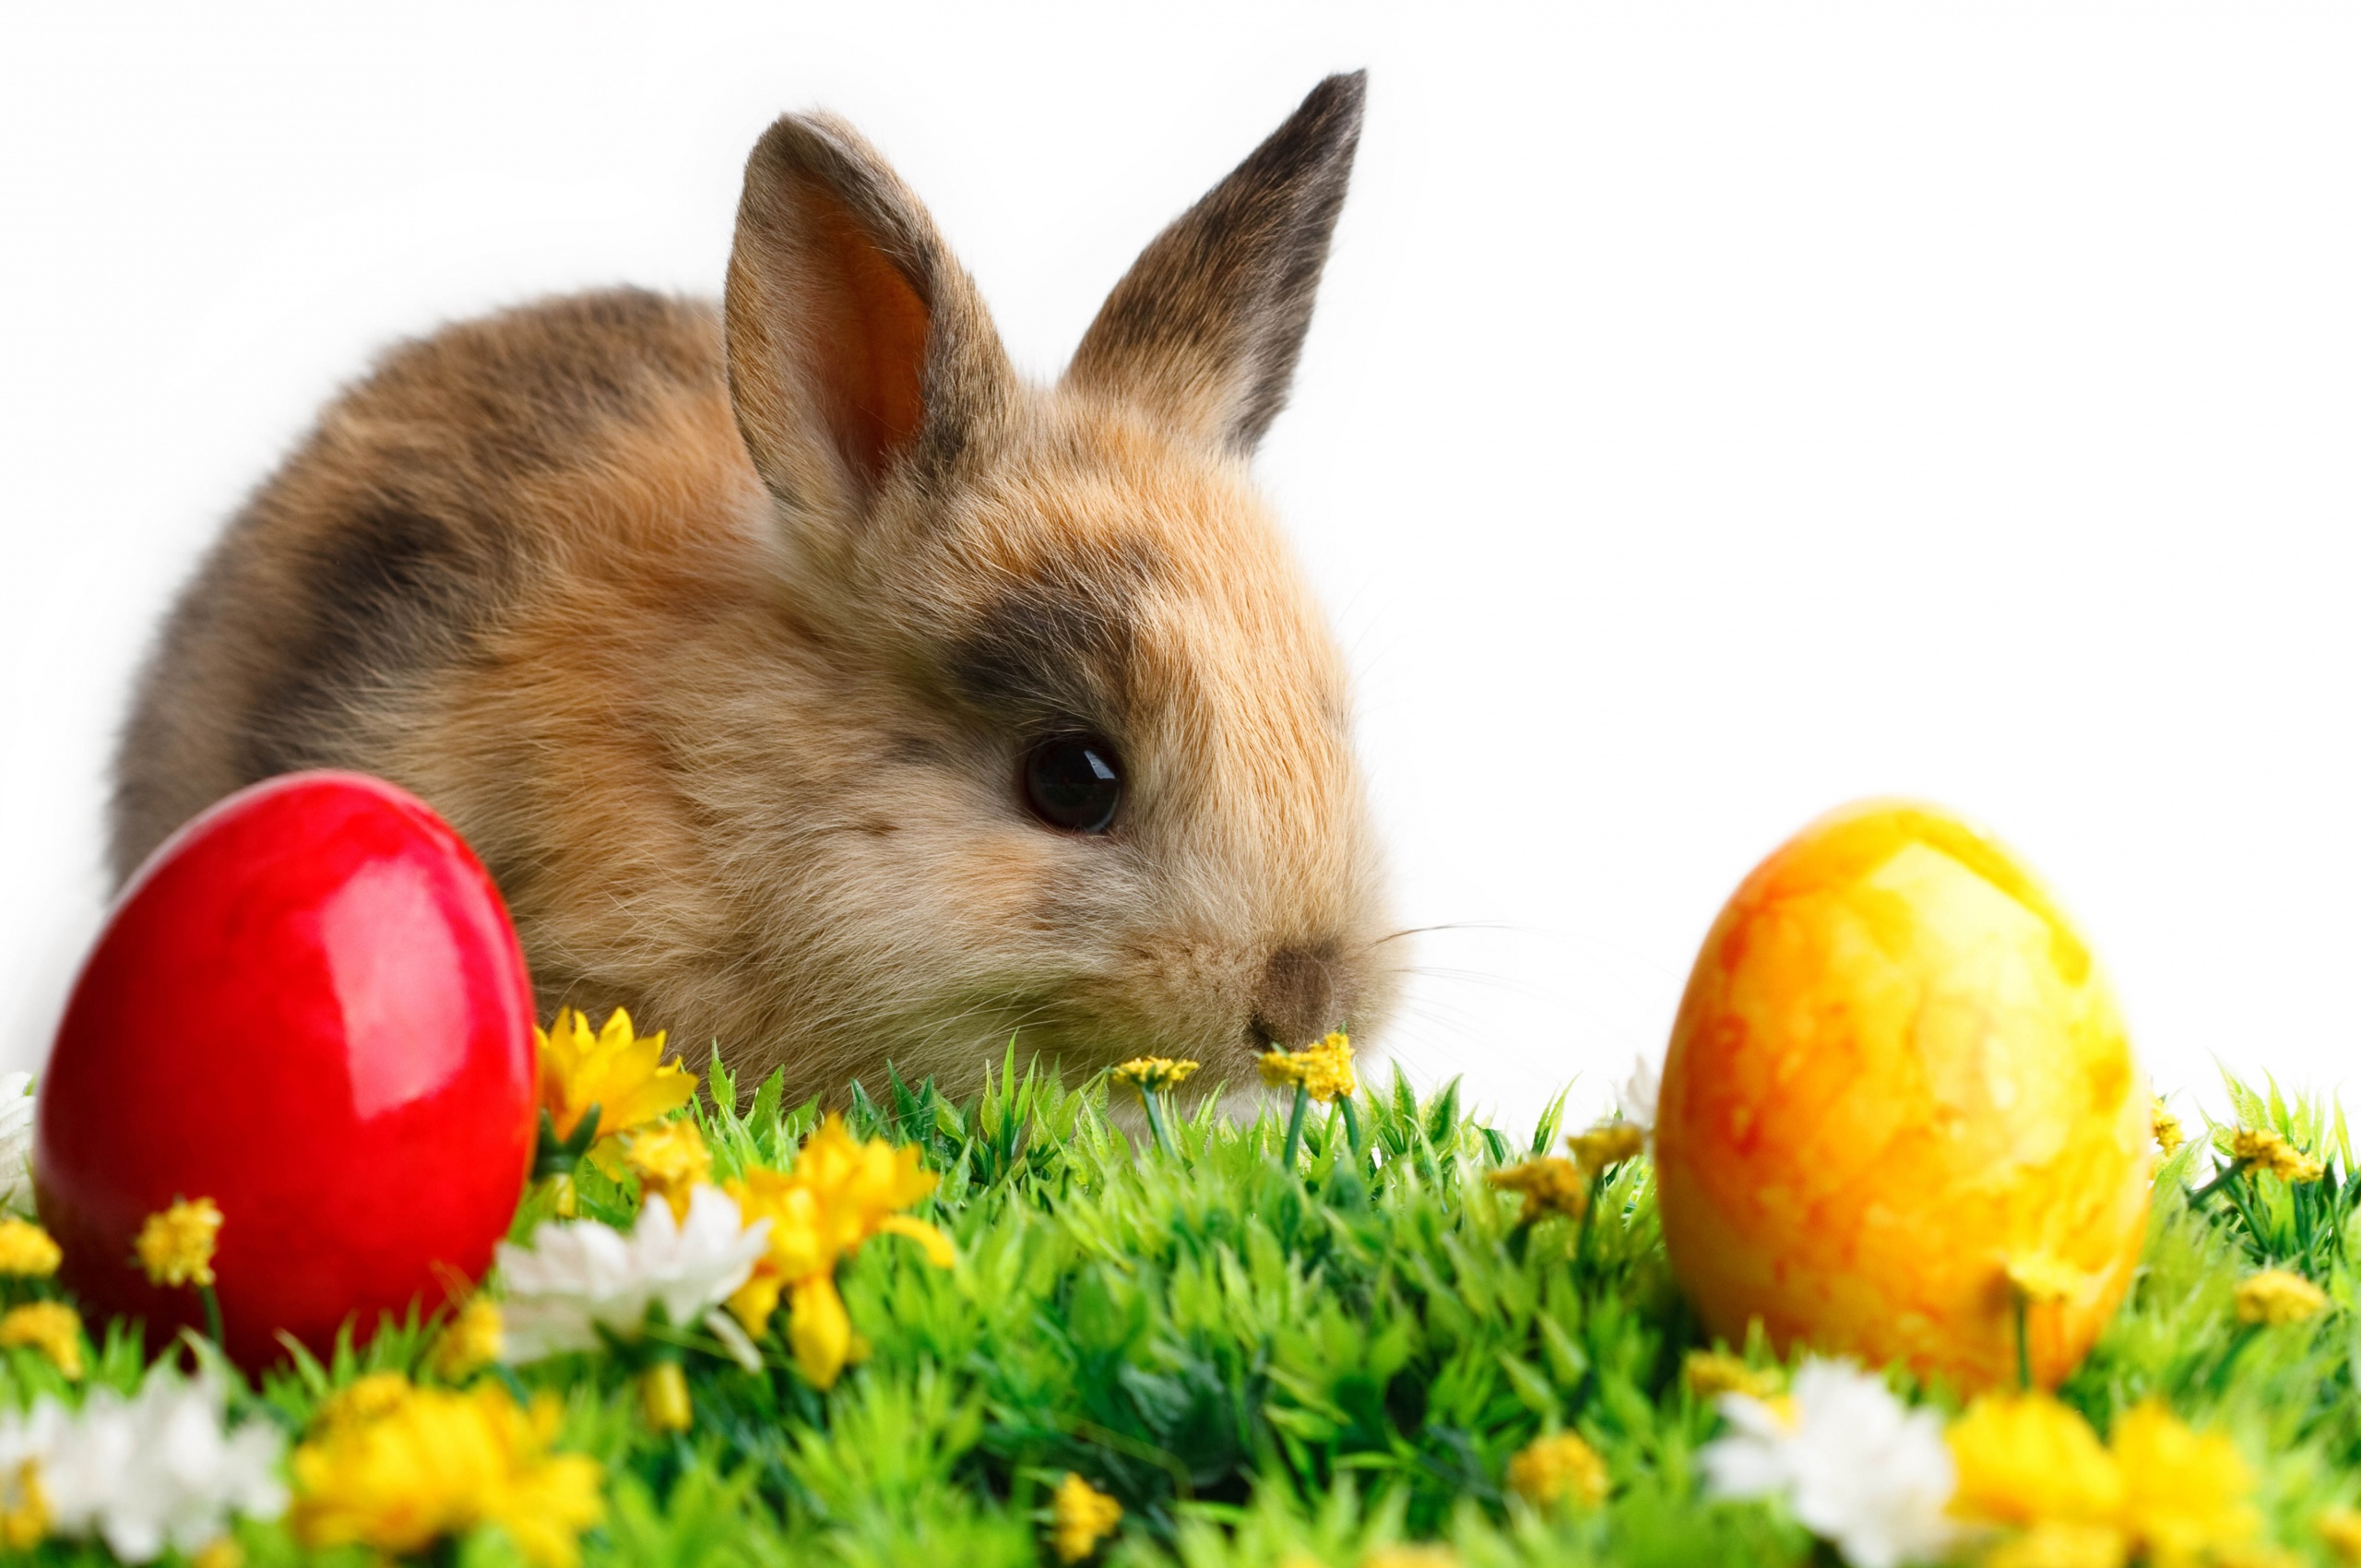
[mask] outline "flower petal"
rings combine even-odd
[[[877,1222],[878,1233],[900,1235],[919,1243],[930,1262],[941,1268],[951,1268],[956,1261],[956,1254],[949,1237],[939,1228],[907,1216],[898,1214],[885,1216]]]
[[[788,1338],[800,1370],[810,1383],[824,1391],[833,1386],[848,1357],[853,1337],[849,1319],[832,1277],[822,1275],[796,1283],[791,1291]]]

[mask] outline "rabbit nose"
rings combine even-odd
[[[1275,951],[1267,961],[1254,1000],[1252,1028],[1272,1044],[1290,1049],[1315,1042],[1342,1023],[1348,1004],[1335,960],[1335,948],[1288,947]]]

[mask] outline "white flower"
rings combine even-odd
[[[36,1101],[31,1092],[32,1074],[16,1071],[0,1076],[0,1209],[24,1209],[30,1201],[30,1166]]]
[[[668,1324],[683,1328],[697,1322],[742,1285],[767,1245],[768,1219],[745,1227],[735,1201],[716,1187],[699,1186],[692,1193],[687,1218],[676,1226],[669,1203],[651,1197],[629,1236],[595,1221],[552,1222],[537,1227],[528,1249],[502,1243],[497,1262],[508,1289],[503,1311],[506,1360],[518,1362],[599,1346],[599,1326],[627,1339],[641,1332],[652,1305],[659,1307]]]
[[[1623,1120],[1653,1134],[1657,1117],[1661,1073],[1661,1064],[1655,1057],[1643,1052],[1635,1056],[1632,1071],[1616,1093],[1617,1108]]]
[[[45,1395],[29,1413],[0,1416],[0,1470],[12,1479],[32,1462],[53,1532],[71,1537],[100,1536],[117,1559],[133,1563],[151,1562],[168,1548],[191,1555],[225,1534],[231,1510],[268,1520],[285,1510],[288,1495],[276,1477],[283,1439],[270,1423],[255,1420],[229,1431],[223,1422],[227,1389],[218,1377],[187,1378],[160,1362],[129,1401],[109,1388],[94,1389],[79,1410],[70,1411]]]
[[[35,1485],[41,1484],[40,1469],[60,1444],[73,1417],[53,1396],[42,1396],[29,1412],[0,1412],[0,1510],[14,1511],[23,1506],[27,1467],[31,1467]]]
[[[1940,1556],[1954,1538],[1944,1511],[1956,1484],[1952,1465],[1936,1413],[1906,1408],[1876,1377],[1843,1361],[1808,1360],[1796,1374],[1786,1410],[1738,1393],[1722,1395],[1717,1406],[1735,1430],[1700,1451],[1710,1496],[1724,1498],[1783,1497],[1797,1521],[1834,1544],[1855,1568],[1886,1568]]]

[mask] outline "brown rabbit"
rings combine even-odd
[[[1058,386],[1033,386],[1014,374],[981,301],[913,195],[849,126],[820,114],[780,118],[751,153],[722,305],[623,290],[539,303],[402,345],[339,399],[219,540],[172,613],[140,683],[118,758],[112,861],[123,879],[177,826],[228,791],[286,769],[337,766],[386,776],[430,801],[475,845],[510,902],[545,1007],[623,1005],[683,1043],[715,1039],[742,1072],[786,1064],[792,1093],[829,1090],[885,1063],[966,1089],[1008,1039],[1085,1070],[1145,1053],[1200,1059],[1207,1079],[1244,1080],[1252,1051],[1382,1021],[1397,990],[1338,653],[1251,482],[1247,458],[1285,400],[1358,137],[1363,80],[1332,77],[1247,160],[1153,242],[1103,306]]]

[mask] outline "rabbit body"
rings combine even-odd
[[[1284,398],[1358,134],[1360,80],[1338,77],[1142,255],[1052,387],[1014,374],[972,285],[886,164],[845,125],[820,116],[782,119],[753,151],[723,305],[621,290],[554,301],[457,326],[397,349],[344,396],[223,535],[174,609],[141,682],[118,762],[113,863],[124,878],[178,825],[243,784],[294,767],[352,767],[396,780],[436,806],[477,849],[509,902],[544,1006],[624,1007],[681,1042],[716,1040],[742,1074],[786,1065],[791,1093],[821,1092],[884,1064],[969,1088],[1008,1039],[1085,1070],[1141,1054],[1194,1058],[1235,1083],[1262,1047],[1380,1023],[1394,999],[1382,876],[1352,750],[1341,659],[1248,475],[1247,456]],[[1078,735],[1120,773],[1120,803],[1105,824],[1045,821],[1030,760]]]

